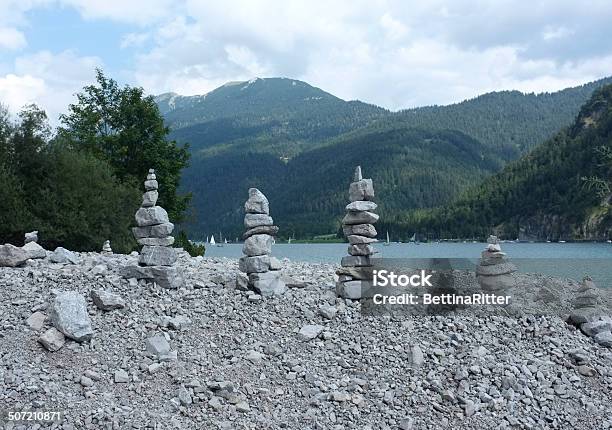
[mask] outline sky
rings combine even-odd
[[[391,0],[278,1],[260,0],[199,1],[185,0],[0,0],[0,101],[14,112],[32,101],[47,110],[53,124],[74,100],[74,94],[93,81],[96,66],[122,84],[142,86],[150,95],[171,92],[187,95],[203,94],[229,81],[246,80],[256,77],[286,77],[303,80],[348,101],[357,99],[395,110],[425,105],[454,103],[489,91],[515,89],[526,92],[553,91],[612,75],[612,1],[579,1],[552,0],[492,1],[434,0],[423,1]]]

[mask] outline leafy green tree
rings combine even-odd
[[[96,75],[96,84],[84,87],[82,92],[77,94],[77,103],[69,105],[69,112],[61,117],[63,125],[58,132],[64,141],[71,142],[74,147],[88,150],[97,157],[110,163],[120,180],[143,180],[149,168],[155,168],[160,190],[159,204],[165,208],[174,222],[180,222],[189,203],[190,195],[178,195],[178,188],[182,169],[187,166],[189,155],[187,145],[179,146],[173,141],[167,138],[169,131],[152,97],[145,96],[142,88],[129,86],[121,87],[112,79],[107,77],[98,69]]]

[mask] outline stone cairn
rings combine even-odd
[[[249,197],[245,204],[245,212],[244,225],[247,230],[243,235],[244,242],[243,249],[244,256],[239,259],[239,270],[247,275],[238,274],[237,281],[237,286],[254,290],[263,296],[279,295],[285,292],[286,286],[281,277],[280,262],[275,258],[270,256],[274,237],[278,232],[278,227],[273,225],[273,220],[269,213],[269,202],[265,195],[256,188],[249,188]]]
[[[568,322],[578,327],[586,335],[590,337],[599,344],[612,349],[612,317],[608,314],[609,311],[603,303],[599,292],[591,277],[585,277],[571,300],[572,311],[569,316]]]
[[[477,278],[482,289],[488,291],[500,291],[512,288],[515,284],[515,280],[511,273],[517,272],[517,267],[512,263],[507,260],[506,255],[501,249],[497,236],[490,235],[487,240],[488,244],[486,248],[481,254],[481,258],[479,264],[476,269]]]
[[[365,292],[372,287],[372,264],[370,258],[375,252],[371,244],[377,242],[377,233],[373,224],[379,219],[378,215],[372,212],[378,206],[373,202],[374,194],[372,179],[363,179],[360,165],[355,170],[353,182],[349,186],[349,199],[351,203],[346,206],[347,213],[342,221],[343,232],[349,242],[348,251],[349,256],[342,257],[341,268],[336,272],[339,278],[336,284],[336,292],[340,297],[352,299],[359,299],[363,297]]]
[[[103,244],[102,249],[102,253],[105,254],[112,254],[113,252],[110,244],[110,240],[106,240]]]
[[[135,218],[137,226],[132,229],[134,235],[138,243],[143,246],[138,262],[140,266],[128,266],[124,276],[128,278],[145,279],[153,280],[159,285],[165,288],[177,288],[184,285],[184,280],[174,265],[177,259],[176,251],[172,247],[175,238],[171,236],[174,226],[169,220],[167,212],[161,207],[156,205],[158,197],[158,184],[154,170],[150,169],[144,184],[145,188],[142,205],[135,214]]]

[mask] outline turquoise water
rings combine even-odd
[[[612,287],[612,244],[608,243],[501,243],[502,250],[515,262],[521,272],[530,273],[540,273],[546,275],[580,280],[587,275],[591,276],[599,287]],[[405,243],[401,244],[393,243],[386,247],[378,243],[375,247],[379,253],[375,257],[384,258],[463,258],[472,259],[476,262],[486,245],[482,243],[426,243],[418,244]],[[280,244],[273,245],[273,255],[279,258],[287,258],[293,261],[339,264],[341,257],[347,254],[347,244]],[[221,247],[207,246],[206,257],[221,257],[238,258],[242,256],[242,244],[227,244]]]

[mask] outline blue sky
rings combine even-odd
[[[73,94],[93,79],[95,67],[101,67],[118,82],[142,86],[151,94],[172,91],[187,95],[203,94],[228,81],[277,76],[298,78],[346,99],[358,99],[393,109],[455,102],[493,90],[516,89],[527,92],[552,91],[612,75],[612,1],[488,1],[432,0],[426,2],[399,0],[274,1],[268,0],[201,1],[191,0],[0,0],[0,101],[16,111],[25,103],[36,102],[48,111],[53,122],[73,99]]]

